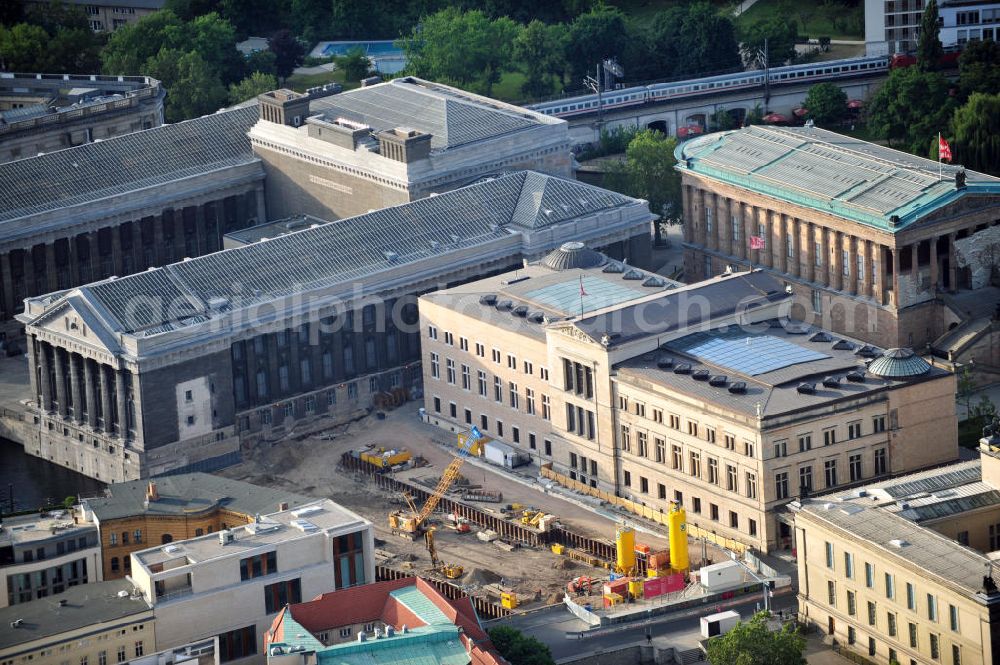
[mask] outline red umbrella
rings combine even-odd
[[[763,122],[771,124],[787,123],[789,122],[789,118],[783,114],[777,113],[770,113],[762,117]]]
[[[808,114],[808,109],[804,107],[800,107],[793,110],[794,115],[797,117],[802,117]]]
[[[852,99],[847,104],[848,109],[859,109],[863,107],[864,103],[862,100]]]

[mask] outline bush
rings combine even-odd
[[[638,125],[629,126],[618,126],[610,130],[602,127],[598,142],[590,147],[581,151],[578,156],[581,161],[609,155],[624,153],[631,142],[639,132]]]

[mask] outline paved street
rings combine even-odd
[[[599,634],[579,640],[567,639],[566,634],[579,631],[586,626],[561,606],[516,617],[504,622],[540,640],[549,646],[556,661],[600,651],[606,652],[634,642],[644,642],[647,629],[645,621],[633,627],[624,626],[616,629],[606,629]],[[650,631],[654,639],[663,646],[675,646],[685,649],[695,648],[700,640],[700,617],[715,611],[715,605],[685,611],[681,616],[667,617],[652,621]],[[744,618],[748,618],[755,612],[761,597],[755,594],[751,599],[731,604],[722,604],[723,609],[735,609]],[[796,605],[794,593],[775,597],[773,601],[773,610],[792,611]]]

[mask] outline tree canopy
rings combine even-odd
[[[283,80],[290,76],[296,67],[302,63],[305,55],[305,48],[297,38],[288,29],[283,29],[274,33],[268,40],[268,47],[275,57],[275,71],[279,79]]]
[[[975,92],[990,94],[1000,93],[1000,43],[993,40],[976,40],[967,43],[959,59],[959,82],[962,93],[966,97]]]
[[[777,631],[770,631],[767,624],[769,612],[758,612],[747,622],[742,622],[723,635],[709,640],[707,647],[708,661],[713,665],[805,665],[806,661],[802,654],[807,642],[790,623]]]
[[[673,167],[675,162],[674,153],[677,144],[675,139],[655,130],[643,130],[636,133],[629,143],[625,153],[625,161],[617,168],[612,169],[604,180],[609,188],[629,195],[648,200],[651,213],[663,218],[677,217],[681,209],[681,198],[680,175]],[[659,225],[656,229],[656,241],[660,239]]]
[[[757,62],[760,54],[767,43],[767,58],[769,66],[779,66],[795,59],[795,44],[798,34],[798,25],[795,20],[781,17],[757,20],[742,31],[741,51],[744,61],[748,63]]]
[[[938,9],[936,0],[929,0],[925,8],[922,16],[917,51],[917,66],[924,71],[935,71],[939,68],[943,53],[943,47],[939,38]]]
[[[527,24],[516,36],[513,43],[513,58],[525,75],[525,80],[521,90],[529,97],[540,97],[552,93],[554,85],[553,79],[565,70],[565,49],[567,34],[565,26],[561,24],[548,25],[536,19]]]
[[[337,58],[336,63],[339,68],[344,71],[344,76],[346,81],[353,82],[358,81],[368,76],[371,70],[371,61],[363,49],[358,46],[347,51],[344,55]]]
[[[956,110],[953,118],[954,146],[954,159],[968,168],[1000,176],[1000,94],[973,93],[966,104]]]
[[[948,92],[948,81],[937,72],[924,72],[914,66],[891,71],[889,77],[874,95],[869,106],[869,128],[877,135],[888,140],[890,147],[894,143],[915,154],[926,155],[932,138],[945,129],[954,110],[954,103]]]
[[[596,67],[606,59],[616,57],[620,59],[629,47],[629,37],[625,15],[618,8],[602,4],[579,16],[570,24],[566,42],[566,59],[570,67],[574,84],[579,85],[578,80],[588,75],[596,75]]]
[[[407,58],[407,69],[415,75],[428,79],[454,83],[487,95],[491,94],[493,85],[500,79],[505,65],[510,62],[513,43],[518,31],[518,25],[506,17],[491,19],[479,10],[463,12],[454,7],[449,7],[427,17],[419,27],[413,29],[409,37],[400,41]]]
[[[229,104],[237,104],[255,97],[260,94],[276,89],[278,86],[277,78],[273,75],[256,71],[238,83],[230,85],[228,94]]]
[[[823,82],[810,87],[804,104],[808,111],[808,115],[817,125],[829,125],[842,119],[845,114],[848,100],[846,92],[835,83]]]
[[[498,626],[489,630],[489,635],[494,645],[501,655],[513,665],[555,665],[549,647],[534,637],[526,636],[517,629],[507,626]]]

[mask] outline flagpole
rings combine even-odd
[[[938,151],[939,173],[939,181],[943,180],[943,170],[941,152],[941,134],[939,131],[938,136]]]

